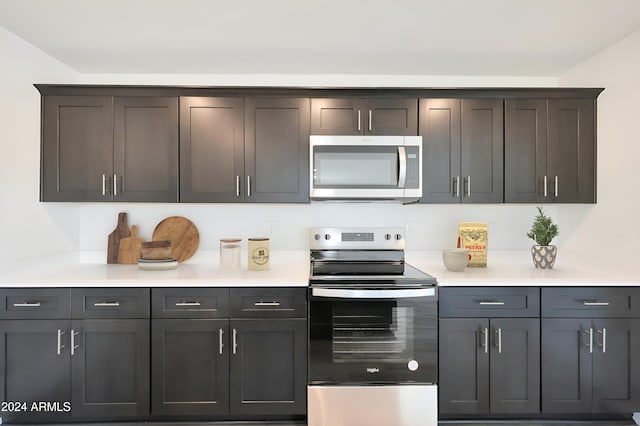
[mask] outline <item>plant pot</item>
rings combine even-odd
[[[536,268],[545,269],[549,269],[553,268],[556,260],[557,252],[557,246],[552,245],[550,246],[533,245],[531,248],[531,251],[533,262]]]

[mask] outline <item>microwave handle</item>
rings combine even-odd
[[[398,149],[399,164],[398,183],[398,188],[404,188],[406,183],[407,165],[407,158],[406,151],[404,146],[399,146]]]

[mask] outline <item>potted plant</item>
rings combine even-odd
[[[531,229],[526,235],[538,244],[532,246],[531,251],[535,268],[550,269],[554,266],[557,254],[557,246],[551,245],[551,241],[558,235],[558,226],[553,223],[552,219],[545,215],[541,207],[537,207],[538,213],[533,222]]]

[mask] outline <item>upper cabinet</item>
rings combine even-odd
[[[43,96],[41,183],[41,201],[119,201],[174,202],[178,201],[178,103],[176,97],[48,96]]]
[[[189,97],[180,97],[180,202],[227,202],[244,201],[242,186],[244,179],[244,98]]]
[[[595,173],[596,168],[595,119],[595,101],[591,99],[507,99],[505,103],[505,202],[545,203],[596,203],[596,190]]]
[[[419,133],[423,138],[423,203],[499,203],[503,201],[503,99],[420,99],[420,124]]]
[[[367,99],[339,98],[335,99],[327,98],[313,98],[311,102],[311,134],[316,135],[395,135],[408,136],[417,135],[417,99]]]
[[[188,202],[308,202],[308,177],[309,101],[305,98],[264,98],[180,97],[180,104],[180,187],[180,201]]]

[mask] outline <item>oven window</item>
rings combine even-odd
[[[371,304],[353,303],[341,303],[334,306],[332,318],[332,354],[333,362],[340,363],[359,362],[373,360],[383,360],[389,362],[405,362],[413,358],[414,325],[413,310],[407,307],[398,307],[394,301]]]

